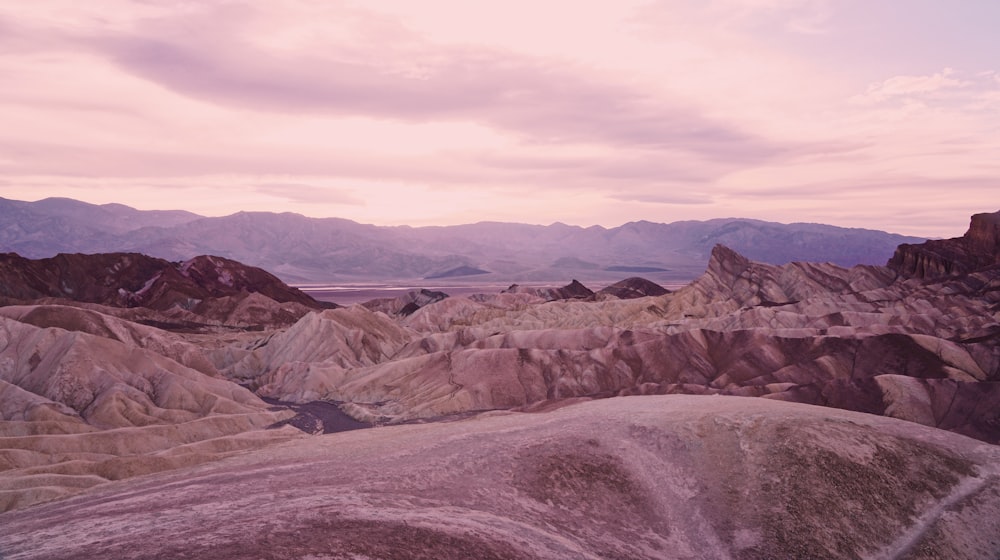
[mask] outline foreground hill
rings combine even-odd
[[[713,246],[721,243],[755,260],[778,265],[798,260],[829,262],[845,266],[884,263],[900,243],[918,243],[924,240],[870,230],[841,228],[816,224],[783,224],[736,218],[669,223],[633,222],[615,228],[571,226],[557,223],[547,226],[488,222],[450,227],[378,227],[335,218],[317,219],[286,213],[244,212],[211,219],[183,212],[143,212],[119,205],[92,205],[67,199],[49,199],[31,203],[0,199],[0,251],[12,251],[31,258],[50,257],[58,253],[137,252],[174,261],[185,261],[197,255],[214,254],[266,269],[291,282],[361,281],[442,278],[488,282],[564,281],[574,277],[603,281],[621,280],[622,273],[656,274],[658,279],[691,280],[701,273]]]
[[[1,516],[0,551],[12,559],[163,558],[211,557],[216,559],[271,558],[597,559],[932,558],[995,559],[1000,539],[1000,449],[953,434],[892,419],[758,399],[664,396],[609,399],[573,405],[543,414],[496,413],[461,422],[392,427],[297,440],[203,466],[113,483],[72,498]]]

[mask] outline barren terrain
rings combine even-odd
[[[994,558],[1000,538],[1000,481],[997,471],[1000,453],[996,447],[916,424],[855,413],[764,400],[729,397],[661,396],[620,398],[581,403],[538,414],[499,412],[459,422],[387,427],[301,439],[205,465],[108,484],[75,497],[0,516],[4,529],[0,542],[7,559],[158,558],[480,558],[718,558]]]
[[[9,254],[0,264],[4,306],[0,308],[0,511],[0,558],[244,558],[996,558],[1000,552],[996,445],[1000,438],[1000,213],[975,215],[965,237],[899,247],[886,266],[841,267],[828,263],[763,264],[718,244],[700,278],[672,291],[637,277],[606,286],[523,285],[463,296],[418,288],[338,309],[323,305],[260,270],[213,256],[174,263],[132,254],[62,256],[34,262]]]

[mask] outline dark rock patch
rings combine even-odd
[[[669,293],[669,291],[656,283],[640,277],[631,277],[606,287],[597,293],[612,296],[621,299],[631,299],[650,296],[660,296]]]
[[[272,405],[275,409],[282,408],[289,409],[297,413],[295,417],[277,423],[268,427],[273,429],[286,425],[290,425],[304,432],[312,434],[326,434],[368,428],[373,427],[370,423],[358,421],[342,411],[336,403],[321,401],[314,401],[306,403],[292,403],[262,396],[262,400]]]

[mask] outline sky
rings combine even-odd
[[[242,211],[285,211],[385,225],[442,225],[492,221],[616,226],[627,222],[746,217],[782,222],[815,222],[932,237],[961,236],[971,214],[1000,208],[1000,1],[980,0],[623,0],[604,2],[549,0],[478,2],[466,0],[211,0],[0,0],[0,196],[25,201],[55,196],[148,209],[184,209],[212,217]]]

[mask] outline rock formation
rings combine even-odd
[[[186,355],[183,342],[170,340],[170,334],[140,325],[125,326],[110,319],[71,331],[56,327],[40,327],[30,323],[49,321],[40,315],[62,311],[40,308],[15,310],[0,319],[0,487],[0,510],[19,508],[69,494],[112,480],[211,461],[243,449],[255,448],[298,436],[292,428],[267,432],[260,430],[293,415],[284,411],[272,411],[256,395],[224,379],[184,365],[163,355],[173,353],[210,373],[215,369],[202,358]],[[103,334],[90,334],[82,331],[106,328]]]
[[[934,278],[951,275],[965,274],[1000,264],[1000,212],[972,215],[969,231],[961,238],[942,240],[932,240],[918,245],[910,244],[901,244],[889,262],[889,266],[903,274],[919,278]]]
[[[270,323],[292,323],[310,310],[335,306],[328,303],[318,302],[299,290],[288,286],[266,271],[220,257],[200,256],[181,263],[174,263],[140,254],[122,253],[88,255],[78,254],[61,254],[51,258],[34,260],[9,253],[0,255],[0,296],[10,302],[31,302],[46,298],[124,308],[142,308],[182,315],[187,312],[204,319],[224,322],[233,317],[251,321],[257,318]]]
[[[410,315],[420,308],[447,298],[448,294],[437,290],[417,289],[408,291],[401,296],[394,298],[379,298],[363,303],[363,306],[373,311],[379,311],[391,315],[404,317]]]
[[[667,294],[669,291],[655,283],[640,277],[631,277],[613,284],[602,289],[597,292],[598,298],[605,298],[612,297],[620,299],[631,299],[650,296],[659,296]]]
[[[582,300],[592,299],[595,293],[575,279],[569,284],[558,288],[542,287],[522,286],[515,284],[502,291],[505,293],[521,293],[534,295],[546,301],[567,300],[573,299]]]
[[[268,396],[289,400],[322,399],[344,402],[344,410],[364,421],[396,422],[465,412],[533,406],[548,400],[642,394],[682,393],[757,396],[895,416],[994,442],[1000,441],[997,412],[1000,401],[1000,328],[997,315],[1000,280],[996,270],[987,269],[933,284],[886,267],[862,266],[846,270],[831,264],[797,263],[779,266],[756,263],[724,247],[716,246],[705,274],[687,287],[664,296],[600,302],[479,299],[454,298],[422,307],[403,321],[404,330],[393,330],[389,351],[372,332],[364,346],[384,349],[362,361],[343,359],[351,354],[330,345],[332,359],[256,361],[252,376]],[[504,297],[553,295],[543,291],[515,289]],[[294,355],[273,338],[266,352]],[[337,315],[327,315],[327,328],[342,333]]]

